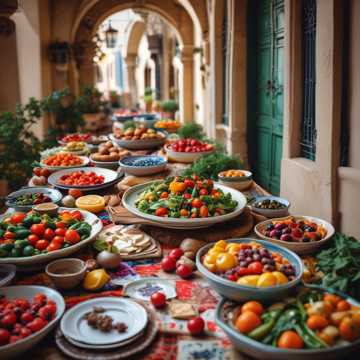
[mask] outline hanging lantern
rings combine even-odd
[[[107,30],[105,32],[105,36],[106,44],[107,48],[115,48],[117,40],[118,30],[115,29],[111,27],[111,21],[109,21],[109,26]]]

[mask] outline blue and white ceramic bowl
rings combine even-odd
[[[273,196],[259,196],[261,197],[257,197],[251,202],[250,206],[252,210],[253,211],[262,215],[268,218],[274,218],[286,216],[290,213],[289,212],[290,203],[287,199],[279,197]],[[255,205],[265,200],[270,200],[270,201],[274,200],[284,205],[285,207],[278,209],[268,209],[260,208],[256,206]]]
[[[148,155],[143,156],[131,156],[125,157],[119,161],[120,167],[128,174],[139,176],[144,176],[154,174],[161,172],[165,170],[167,164],[167,160],[160,156]]]
[[[290,291],[300,283],[304,269],[301,259],[293,252],[283,247],[260,240],[248,238],[244,238],[242,239],[230,239],[225,241],[229,243],[246,243],[255,242],[261,245],[270,251],[276,252],[288,260],[293,266],[296,274],[294,279],[285,284],[268,287],[245,286],[221,277],[209,271],[202,263],[202,258],[213,245],[213,243],[206,245],[199,250],[196,257],[196,262],[197,268],[207,280],[214,289],[221,295],[226,298],[237,301],[245,301],[250,300],[267,301],[278,300],[288,295]]]

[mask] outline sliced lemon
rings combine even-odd
[[[83,210],[86,210],[93,213],[97,213],[105,209],[105,201],[103,197],[98,195],[86,195],[84,196],[80,197],[76,200],[75,205],[79,208]]]
[[[97,269],[92,271],[91,271],[86,275],[83,283],[83,287],[87,290],[91,290],[92,291],[101,289],[105,284],[109,281],[110,277],[104,269]]]

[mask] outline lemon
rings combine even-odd
[[[248,286],[257,286],[258,281],[260,277],[260,275],[245,275],[247,276],[240,277],[237,281],[238,284]]]
[[[261,274],[258,280],[257,285],[257,286],[262,287],[268,287],[273,286],[277,284],[277,278],[273,273],[267,272],[262,274]]]
[[[101,211],[105,208],[105,201],[103,197],[98,195],[87,195],[80,197],[76,200],[75,205],[79,208],[93,213],[97,213]]]
[[[203,264],[209,271],[214,272],[216,271],[216,265],[215,263],[211,263],[206,260],[206,257],[203,262]]]
[[[222,253],[218,255],[216,261],[216,266],[218,270],[222,271],[226,271],[236,266],[237,265],[237,261],[236,257],[232,254],[228,253]]]
[[[86,275],[83,283],[83,287],[87,290],[92,290],[92,291],[101,289],[105,284],[109,281],[110,277],[104,269],[97,269],[92,271],[91,271]]]
[[[271,273],[276,277],[277,281],[277,285],[285,284],[288,283],[288,278],[283,273],[278,271],[275,271]]]
[[[205,256],[204,261],[206,261],[207,263],[214,264],[215,264],[216,260],[218,256],[218,254],[214,253],[209,253]]]
[[[224,240],[220,240],[215,243],[215,247],[219,247],[220,248],[225,249],[227,245],[227,241],[226,243]]]

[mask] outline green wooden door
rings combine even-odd
[[[257,60],[256,71],[256,114],[254,134],[255,137],[254,142],[256,149],[254,149],[255,157],[254,166],[255,178],[258,183],[272,193],[278,194],[280,190],[280,174],[282,151],[283,117],[283,67],[284,33],[284,7],[283,0],[258,0],[256,9],[257,27],[256,56]]]

